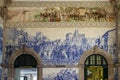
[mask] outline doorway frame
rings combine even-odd
[[[84,80],[84,72],[85,64],[84,64],[86,60],[89,56],[94,54],[98,54],[102,56],[107,60],[108,66],[108,80],[114,80],[114,63],[112,58],[110,54],[99,48],[100,47],[95,46],[95,47],[89,50],[84,52],[80,59],[79,63],[78,67],[79,65],[79,78],[80,80]]]
[[[32,56],[36,59],[37,63],[37,80],[42,80],[42,62],[39,55],[37,54],[39,53],[37,53],[33,50],[29,48],[25,47],[23,48],[18,50],[13,53],[12,54],[9,59],[8,68],[8,80],[15,80],[15,73],[14,62],[18,56],[22,55],[23,54],[28,54]]]

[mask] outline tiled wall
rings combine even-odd
[[[116,33],[116,29],[114,28],[93,28],[88,27],[84,28],[7,28],[6,41],[7,39],[6,48],[6,62],[8,58],[15,50],[16,50],[22,47],[23,44],[26,44],[27,47],[31,48],[37,52],[40,56],[40,57],[42,60],[43,65],[47,66],[50,65],[76,65],[79,63],[80,57],[84,52],[94,47],[94,46],[98,46],[109,54],[113,57],[116,50],[115,46],[116,42],[115,43],[116,38],[115,33]]]
[[[13,7],[16,5],[12,5],[14,6],[8,8],[7,21],[8,25],[6,26],[5,39],[6,40],[5,45],[5,54],[6,54],[5,58],[5,62],[8,63],[8,59],[12,53],[21,48],[24,44],[28,47],[34,50],[39,55],[42,60],[42,65],[47,67],[43,67],[43,73],[42,71],[43,80],[78,80],[79,73],[78,67],[76,69],[75,65],[76,66],[78,66],[79,62],[81,55],[86,51],[94,47],[95,46],[97,46],[105,51],[113,57],[113,61],[116,51],[116,29],[114,24],[115,18],[114,12],[112,6],[108,3],[104,5],[104,1],[103,3],[98,3],[99,7],[93,3],[91,3],[95,5],[88,4],[91,6],[85,5],[80,3],[81,5],[78,3],[77,7],[76,5],[72,6],[69,7],[68,4],[61,7],[57,2],[58,7],[56,7],[54,2],[53,5],[47,4],[47,8],[45,5],[41,7],[42,6],[32,7],[22,7],[19,5],[17,5],[21,7]],[[60,67],[62,66],[69,66],[67,67]],[[75,66],[73,68],[70,67]],[[48,6],[53,6],[51,7]]]
[[[2,48],[3,44],[2,46],[3,40],[3,22],[1,16],[0,19],[0,64],[2,63]],[[0,65],[0,67],[0,80],[1,80],[2,74],[2,69]]]

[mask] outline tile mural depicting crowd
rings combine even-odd
[[[1,23],[0,26],[0,63],[2,63],[2,47],[3,35],[3,28]],[[2,76],[2,70],[0,65],[0,80],[1,80]]]
[[[8,9],[7,20],[9,22],[27,22],[25,21],[30,22],[28,21],[33,22],[67,22],[82,21],[93,21],[102,22],[100,21],[109,22],[113,22],[115,19],[114,10],[113,12],[112,8],[106,8],[108,7],[100,8],[96,7],[94,8],[78,7],[49,7],[51,8],[45,7],[36,7],[28,8],[30,7],[24,8],[26,7],[22,8],[23,7],[19,8],[12,8],[12,7]]]
[[[78,69],[76,68],[46,68],[48,69],[43,68],[43,76],[42,80],[79,80],[78,73]],[[47,72],[50,71],[52,72]]]
[[[6,40],[8,40],[6,46],[6,63],[8,63],[8,57],[16,50],[22,47],[23,44],[37,52],[42,60],[42,62],[44,66],[49,65],[76,65],[79,63],[80,57],[84,52],[94,47],[95,46],[97,46],[110,54],[114,57],[115,49],[116,51],[115,44],[115,34],[116,30],[112,28],[104,29],[105,28],[97,30],[93,28],[93,29],[91,28],[85,31],[81,30],[82,29],[67,28],[63,30],[62,28],[59,28],[59,31],[58,30],[57,28],[53,28],[49,29],[45,28],[36,28],[32,29],[24,28],[26,29],[12,28],[8,28],[7,31]],[[70,33],[70,30],[74,30],[72,31]],[[58,32],[60,31],[62,31],[62,32]],[[32,30],[32,33],[31,31]],[[63,33],[65,34],[62,34]],[[89,37],[90,36],[92,37]],[[52,40],[53,39],[55,40]]]

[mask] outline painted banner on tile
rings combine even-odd
[[[79,80],[78,72],[78,68],[43,68],[43,75],[42,80]]]
[[[12,7],[8,8],[7,21],[10,22],[69,22],[84,21],[101,22],[114,22],[115,18],[114,12],[112,6],[104,6],[103,8],[95,7],[90,8],[88,7],[17,7],[19,8]]]
[[[79,62],[81,55],[86,51],[94,47],[95,46],[97,46],[110,54],[114,57],[114,54],[116,50],[115,45],[115,41],[116,36],[115,35],[116,29],[112,28],[94,28],[90,27],[80,28],[75,28],[69,27],[71,28],[21,28],[23,29],[17,28],[8,28],[7,30],[6,41],[7,39],[6,52],[6,62],[8,62],[8,57],[16,50],[22,47],[23,44],[26,44],[26,46],[32,49],[37,52],[40,56],[40,57],[42,60],[43,65],[77,65]]]

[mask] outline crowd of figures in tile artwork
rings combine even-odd
[[[7,21],[10,22],[69,22],[80,21],[84,21],[101,22],[113,22],[115,19],[114,10],[113,12],[112,6],[104,6],[104,8],[102,7],[103,8],[97,7],[83,7],[85,6],[77,7],[66,7],[62,6],[64,7],[18,7],[16,8],[12,7],[8,8]]]
[[[18,28],[9,28],[5,31],[7,31],[6,40],[7,41],[6,48],[6,63],[8,63],[8,57],[15,51],[20,48],[24,45],[32,49],[37,52],[42,60],[42,64],[45,66],[50,65],[77,65],[79,62],[81,55],[86,51],[93,48],[95,46],[97,46],[105,51],[113,57],[116,50],[115,45],[115,40],[116,36],[115,35],[116,29],[110,28],[99,28],[101,29],[93,28],[82,29],[80,28],[50,28],[52,29],[44,28],[26,28],[22,29]]]

